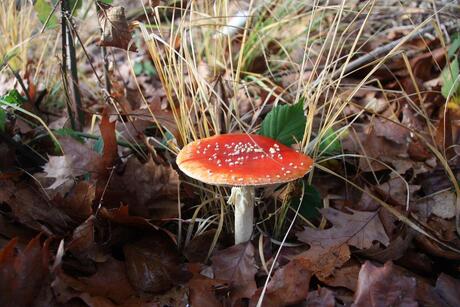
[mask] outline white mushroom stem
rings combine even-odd
[[[247,187],[232,187],[231,194],[228,200],[228,204],[234,205],[235,215],[235,244],[237,244],[249,241],[251,237],[253,229],[255,192],[254,187],[249,186]]]

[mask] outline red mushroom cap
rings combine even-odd
[[[237,186],[255,186],[288,182],[304,176],[310,169],[313,163],[311,158],[288,147],[268,137],[250,134],[224,134],[198,140],[188,144],[179,152],[176,162],[181,170],[190,177],[209,184]]]

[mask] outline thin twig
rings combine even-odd
[[[67,41],[67,50],[69,59],[70,69],[70,73],[72,84],[72,91],[74,103],[78,119],[78,126],[76,130],[82,130],[85,122],[78,79],[77,60],[75,48],[74,41],[71,31],[71,29],[68,25],[65,29],[65,34]],[[67,0],[62,0],[61,4],[63,16],[63,23],[71,24],[71,15]],[[67,65],[65,62],[62,64]]]
[[[381,46],[362,56],[348,63],[348,65],[343,69],[338,69],[333,72],[330,77],[333,79],[338,78],[343,72],[343,75],[347,74],[356,69],[377,59],[382,55],[387,53],[404,41],[408,41],[416,37],[430,32],[434,30],[434,25],[429,25],[429,26],[422,28],[399,39],[393,41],[385,45]],[[459,22],[453,21],[444,25],[447,27],[451,27],[457,24]],[[319,82],[323,76],[320,76],[315,83]]]
[[[71,105],[71,100],[68,94],[67,66],[67,29],[66,12],[64,8],[63,1],[61,3],[61,37],[62,59],[61,72],[64,91],[66,99],[66,106],[72,129],[76,131],[76,123],[75,119]]]

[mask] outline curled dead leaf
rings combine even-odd
[[[102,29],[102,35],[99,44],[102,46],[115,47],[131,51],[137,51],[136,45],[131,42],[132,38],[126,17],[124,8],[120,6],[112,6],[98,1],[98,16],[100,25]]]

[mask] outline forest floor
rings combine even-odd
[[[456,1],[337,0],[223,1],[106,0],[102,1],[56,0],[0,0],[0,306],[460,306],[460,4]],[[201,138],[230,133],[262,134],[313,158],[313,168],[302,178],[286,183],[257,187],[252,240],[234,245],[234,207],[227,203],[231,187],[205,184],[189,177],[180,170],[175,159],[182,147]]]

